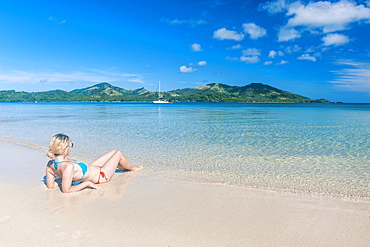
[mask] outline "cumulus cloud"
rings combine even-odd
[[[267,10],[269,13],[274,14],[282,12],[285,12],[287,17],[289,18],[286,25],[281,27],[278,36],[278,42],[287,41],[302,37],[301,33],[306,30],[312,31],[319,31],[325,33],[334,32],[347,29],[349,28],[349,24],[359,22],[370,20],[370,9],[368,5],[359,4],[357,5],[355,1],[343,0],[336,2],[325,1],[309,2],[305,5],[300,1],[290,2],[283,0],[278,0],[276,1],[271,1],[261,5],[259,9]]]
[[[203,51],[200,44],[195,43],[191,45],[191,50],[194,52],[199,52]]]
[[[277,52],[273,50],[272,49],[269,53],[268,57],[272,58],[276,58],[275,57],[277,54]]]
[[[260,54],[260,50],[255,48],[250,48],[242,51],[244,57],[245,56],[254,56],[252,55],[259,56]]]
[[[292,40],[301,37],[301,33],[294,28],[288,27],[281,27],[278,34],[278,40],[279,42]]]
[[[265,61],[263,65],[271,65],[272,63],[272,61],[266,61],[266,63]]]
[[[251,39],[257,39],[266,35],[266,30],[263,28],[258,26],[254,23],[245,23],[242,25],[245,33],[249,34]]]
[[[296,45],[286,47],[285,50],[286,53],[290,54],[295,53],[301,50],[301,47],[299,45],[295,44]]]
[[[207,62],[205,61],[200,61],[196,64],[201,67],[202,66],[206,66],[207,64]]]
[[[307,60],[311,61],[316,62],[316,58],[312,56],[311,56],[308,54],[302,54],[301,56],[296,59],[303,60]]]
[[[232,46],[227,48],[227,50],[233,50],[240,49],[243,47],[239,44]]]
[[[330,71],[338,77],[334,80],[330,82],[347,91],[364,92],[370,93],[370,63],[358,62],[351,60],[344,60],[337,62],[340,65],[344,66],[345,68],[335,71]]]
[[[229,39],[231,40],[240,41],[244,39],[244,34],[239,33],[235,31],[228,30],[225,28],[221,28],[215,31],[214,30],[213,38],[221,40]]]
[[[261,60],[260,59],[259,57],[254,55],[255,56],[242,56],[240,57],[240,61],[243,62],[251,64],[257,63]]]
[[[259,57],[261,53],[259,49],[254,48],[250,48],[242,51],[242,55],[239,60],[239,61],[252,64],[254,63],[258,63],[260,60],[260,58]]]
[[[277,52],[273,50],[272,49],[269,53],[268,57],[271,58],[275,58],[277,56],[284,56],[285,55],[284,52],[280,51]]]
[[[355,2],[344,0],[337,2],[333,3],[328,1],[311,2],[306,6],[299,4],[292,4],[289,8],[287,15],[293,16],[288,22],[288,26],[304,26],[312,28],[318,28],[322,29],[324,33],[332,32],[346,29],[348,24],[364,20],[370,20],[370,8],[367,8],[363,5],[358,5],[357,6]]]
[[[266,31],[264,28],[260,27],[254,23],[243,23],[242,26],[244,33],[235,31],[229,30],[225,28],[221,28],[215,31],[214,30],[213,38],[221,40],[229,39],[230,40],[240,41],[244,39],[246,33],[247,34],[249,35],[251,39],[257,39],[266,35]]]
[[[337,46],[343,45],[349,42],[351,40],[346,35],[334,33],[335,34],[329,34],[322,38],[323,42],[324,42],[324,46],[328,46],[332,45]]]
[[[272,1],[264,3],[260,5],[260,9],[265,10],[267,10],[270,14],[274,14],[279,13],[285,11],[288,7],[288,3],[286,3],[286,0],[275,0],[277,1]]]
[[[276,64],[279,65],[283,65],[289,63],[288,61],[282,60],[280,60],[282,61]]]
[[[185,66],[181,66],[179,69],[181,73],[189,73],[197,71],[198,69],[190,67],[188,67],[184,65]]]

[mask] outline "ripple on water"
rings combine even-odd
[[[369,198],[370,164],[369,153],[370,143],[370,106],[354,107],[320,104],[316,105],[298,104],[289,105],[249,104],[174,104],[160,107],[148,104],[14,104],[0,105],[3,114],[0,117],[0,133],[1,137],[30,141],[42,146],[47,146],[50,137],[57,133],[63,132],[71,136],[75,144],[74,155],[82,157],[95,157],[111,149],[122,150],[133,163],[145,166],[161,175],[183,180],[215,183],[253,188],[272,189],[306,194],[356,198]]]

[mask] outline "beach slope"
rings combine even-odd
[[[69,194],[62,194],[58,189],[48,190],[41,182],[47,159],[44,152],[13,143],[0,142],[0,237],[2,246],[38,246],[42,245],[61,246],[239,246],[368,246],[370,242],[370,203],[325,198],[319,198],[207,184],[192,183],[162,179],[149,171],[118,173],[111,182],[102,185],[102,190],[86,189],[80,192]]]

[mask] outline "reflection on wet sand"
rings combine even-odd
[[[101,189],[91,189],[87,188],[79,192],[73,193],[62,193],[59,188],[51,190],[47,190],[46,194],[48,209],[51,214],[59,213],[60,211],[75,212],[82,208],[86,204],[90,203],[98,199],[102,198],[107,199],[113,201],[119,201],[127,189],[132,179],[135,175],[135,172],[122,172],[124,173],[116,174],[110,182],[106,183],[100,184]]]

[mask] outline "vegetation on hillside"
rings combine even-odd
[[[293,102],[298,103],[329,102],[328,100],[322,99],[315,100],[296,94],[285,91],[260,83],[253,83],[242,87],[223,84],[212,83],[201,87],[180,89],[162,93],[164,98],[172,102]],[[76,89],[70,92],[59,90],[55,90],[43,92],[18,92],[11,90],[0,91],[0,102],[81,102],[92,101],[96,102],[107,101],[134,102],[150,102],[157,99],[158,96],[156,92],[151,92],[143,88],[132,90],[124,89],[119,87],[113,86],[108,83],[101,83],[93,86],[81,89]]]

